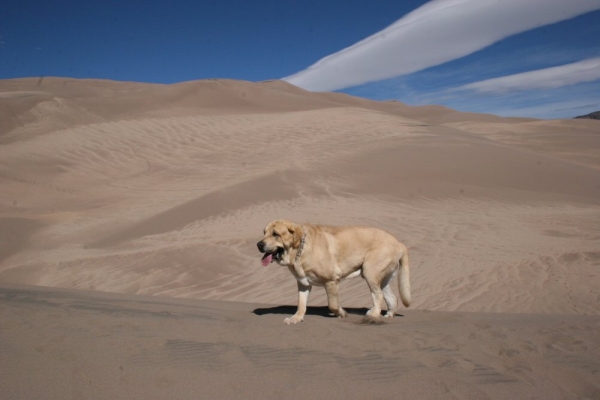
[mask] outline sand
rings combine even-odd
[[[465,113],[438,106],[411,107],[398,102],[376,102],[336,93],[311,93],[280,81],[254,83],[228,80],[199,81],[165,85],[59,78],[0,80],[0,386],[13,398],[182,398],[242,396],[306,398],[307,389],[317,397],[384,398],[413,395],[422,398],[600,398],[600,330],[600,123],[592,120],[540,120]],[[356,324],[370,303],[368,288],[360,278],[342,283],[340,300],[355,313],[345,321],[328,317],[323,289],[313,290],[305,323],[291,327],[282,324],[284,317],[294,312],[296,284],[288,271],[274,266],[262,267],[256,245],[265,224],[276,217],[311,223],[372,225],[388,230],[410,247],[413,305],[399,317],[379,327]]]

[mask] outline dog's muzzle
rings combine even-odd
[[[258,250],[262,253],[266,252],[265,251],[264,248],[265,245],[263,241],[259,241],[257,244]]]
[[[267,247],[263,240],[257,243],[258,250],[262,253],[265,253],[261,260],[262,265],[265,266],[269,265],[272,261],[281,261],[283,254],[285,250],[280,247],[275,248],[275,250],[271,250],[266,248]]]

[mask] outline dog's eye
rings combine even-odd
[[[273,232],[273,237],[279,237],[280,236],[277,232]]]

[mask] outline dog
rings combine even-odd
[[[380,229],[369,227],[340,227],[304,224],[300,225],[286,220],[274,220],[265,226],[263,239],[257,243],[258,250],[264,254],[261,262],[264,267],[273,262],[288,268],[297,280],[298,292],[298,308],[294,315],[284,320],[285,324],[295,324],[304,320],[309,296],[312,286],[323,286],[326,291],[330,311],[339,318],[347,317],[347,312],[339,305],[338,294],[340,280],[361,275],[366,281],[373,297],[373,307],[366,313],[369,318],[379,319],[384,300],[387,306],[385,317],[393,317],[399,303],[390,285],[397,275],[401,301],[407,308],[411,302],[409,275],[409,261],[407,248],[392,235]]]

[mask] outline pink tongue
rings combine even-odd
[[[267,254],[269,255],[265,255],[262,259],[261,262],[263,266],[267,266],[271,263],[272,259],[272,254]]]

